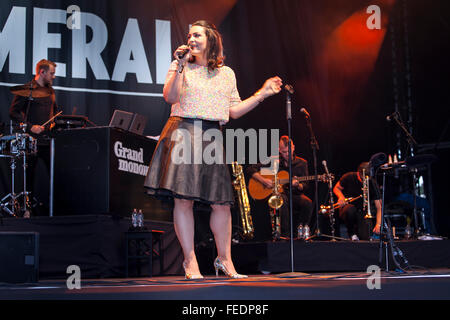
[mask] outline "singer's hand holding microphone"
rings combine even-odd
[[[191,57],[190,51],[190,47],[187,45],[182,45],[176,49],[174,53],[174,56],[177,61],[179,66],[178,71],[180,73],[182,72],[184,67],[186,63]]]
[[[179,60],[186,61],[190,58],[188,54],[190,51],[190,47],[187,45],[182,45],[176,49],[174,53],[174,56],[176,60],[181,61]]]

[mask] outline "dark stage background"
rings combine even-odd
[[[6,1],[0,3],[0,121],[8,122],[8,109],[12,99],[8,86],[29,82],[36,61],[44,57],[57,62],[59,75],[55,81],[57,102],[65,113],[84,115],[97,125],[107,125],[115,108],[145,115],[149,118],[144,134],[154,136],[159,134],[170,112],[170,106],[163,101],[162,90],[165,75],[174,49],[185,41],[190,23],[200,19],[210,20],[218,26],[224,38],[226,62],[236,73],[238,88],[242,98],[247,98],[261,86],[266,78],[277,75],[294,87],[293,106],[293,136],[297,152],[311,163],[309,172],[313,172],[309,133],[300,107],[305,107],[311,115],[314,131],[320,146],[318,155],[319,173],[323,172],[320,162],[327,159],[329,168],[338,178],[378,152],[389,154],[401,149],[401,160],[407,153],[406,139],[395,123],[386,121],[386,116],[398,109],[419,144],[430,144],[431,148],[423,152],[436,154],[440,159],[432,165],[432,182],[434,201],[434,222],[437,234],[450,236],[450,215],[447,204],[450,152],[445,143],[450,141],[448,108],[450,99],[448,95],[450,67],[448,59],[450,47],[449,26],[450,5],[448,1],[362,0],[335,1],[331,0],[286,0],[150,1],[146,0],[114,1],[99,0],[41,1]],[[284,93],[268,99],[256,109],[240,119],[231,121],[225,128],[255,128],[280,129],[280,135],[287,133]],[[368,30],[366,22],[372,14],[365,12],[370,5],[377,5],[381,10],[381,30]],[[72,15],[65,10],[72,5],[76,5],[82,10],[80,29],[70,30],[65,22]],[[321,201],[326,191],[321,188]]]

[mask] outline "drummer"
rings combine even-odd
[[[34,79],[23,86],[17,87],[18,89],[12,91],[15,95],[10,108],[10,118],[17,123],[23,123],[27,125],[26,132],[38,138],[49,129],[49,126],[41,126],[45,123],[57,112],[57,107],[55,99],[55,93],[52,86],[55,75],[56,63],[43,59],[36,64],[36,75]],[[30,102],[30,92],[32,95],[32,99]]]
[[[26,124],[26,133],[37,139],[37,156],[32,156],[28,157],[27,182],[27,191],[31,191],[31,199],[33,203],[37,200],[40,205],[33,210],[33,215],[48,215],[48,189],[49,179],[43,178],[49,176],[50,160],[50,146],[47,134],[53,126],[53,121],[48,122],[57,112],[57,108],[55,96],[55,92],[52,86],[55,75],[56,63],[43,59],[36,64],[36,75],[34,79],[24,85],[11,88],[14,97],[10,109],[10,117],[14,122]],[[45,172],[40,170],[37,173],[37,164],[40,159],[46,168]]]

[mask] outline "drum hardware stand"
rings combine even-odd
[[[0,201],[0,208],[5,211],[13,217],[17,217],[18,212],[23,211],[22,216],[26,218],[30,217],[31,208],[31,204],[29,198],[30,192],[26,191],[27,187],[27,183],[26,170],[28,166],[26,156],[27,151],[25,146],[25,150],[21,151],[18,150],[17,154],[13,154],[11,157],[11,192],[4,197]],[[17,195],[15,192],[15,179],[16,159],[20,159],[18,158],[23,157],[23,191]],[[23,196],[23,208],[21,208],[18,199]],[[23,131],[26,132],[26,123],[21,125]],[[16,134],[16,139],[18,139],[18,134]],[[11,209],[7,207],[10,205]]]
[[[26,170],[27,166],[26,157],[26,150],[22,151],[19,151],[17,155],[13,155],[11,159],[11,175],[12,173],[11,182],[11,192],[3,198],[0,203],[0,207],[14,217],[17,217],[17,213],[20,209],[17,199],[23,196],[23,216],[29,217],[30,213],[30,210],[28,210],[29,204],[29,200],[28,198],[29,192],[26,191],[27,186],[26,183]],[[23,179],[23,187],[24,191],[19,194],[15,194],[15,180],[16,158],[20,158],[21,154],[23,157],[23,172],[24,170]],[[31,103],[34,100],[33,95],[33,83],[31,80],[30,85],[30,91],[29,95],[27,99],[28,101],[26,110],[24,120],[26,122]],[[26,132],[26,123],[20,125],[24,133]],[[11,211],[7,206],[9,203],[11,206]],[[5,201],[9,198],[12,199],[9,201]],[[10,131],[12,135],[12,125]],[[16,138],[18,137],[16,133]]]
[[[5,211],[10,215],[17,218],[16,211],[18,211],[17,205],[18,207],[18,201],[19,195],[16,195],[15,190],[15,179],[16,159],[15,156],[11,157],[11,166],[10,164],[11,172],[11,192],[1,199],[0,204],[1,209]],[[11,205],[11,209],[7,207],[9,206],[7,205]],[[11,198],[11,200],[7,199]]]
[[[17,157],[15,156],[11,157],[11,192],[1,199],[0,204],[0,208],[7,212],[9,214],[14,217],[18,217],[18,213],[21,211],[24,212],[22,216],[27,218],[30,216],[31,206],[29,199],[30,192],[26,191],[26,171],[27,165],[25,152],[20,152]],[[16,158],[20,158],[22,156],[23,158],[23,175],[24,191],[18,194],[15,193],[15,176],[16,162]],[[18,199],[23,196],[23,208],[21,208]],[[9,205],[12,208],[8,208]]]

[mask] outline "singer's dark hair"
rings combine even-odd
[[[225,56],[223,54],[223,50],[222,37],[218,30],[214,24],[204,20],[200,20],[193,23],[192,26],[200,26],[204,28],[207,39],[206,56],[208,69],[211,71],[224,65]],[[194,62],[196,57],[193,57],[190,62]]]

